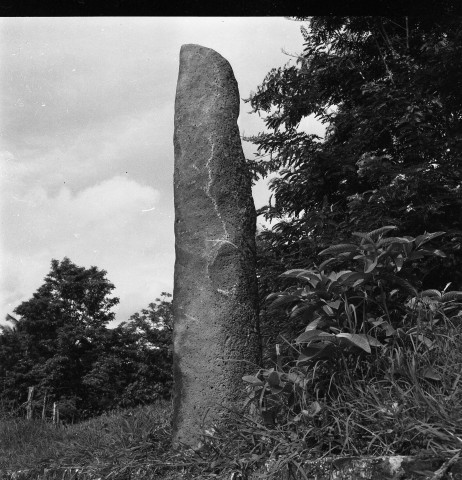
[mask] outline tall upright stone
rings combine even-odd
[[[175,245],[176,253],[173,302],[174,318],[174,444],[197,446],[200,440],[200,429],[223,423],[227,407],[238,406],[243,397],[242,376],[252,369],[248,362],[256,363],[258,358],[258,344],[257,327],[258,311],[255,248],[256,213],[251,193],[251,181],[245,163],[237,122],[240,102],[238,88],[231,66],[226,59],[213,50],[197,45],[188,44],[181,47],[179,74],[176,93],[174,146],[175,150],[174,188],[175,206]]]

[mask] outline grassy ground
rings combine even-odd
[[[106,414],[79,424],[57,428],[40,420],[0,419],[0,480],[132,480],[247,479],[255,471],[263,472],[271,464],[272,475],[264,478],[279,479],[283,468],[296,468],[304,460],[329,456],[434,455],[450,458],[462,454],[462,317],[432,330],[431,348],[397,346],[391,351],[366,358],[370,370],[345,368],[327,376],[330,392],[316,398],[315,384],[310,384],[310,371],[303,372],[298,365],[285,374],[278,375],[285,386],[273,393],[270,385],[267,400],[279,407],[274,421],[269,424],[258,414],[231,415],[227,428],[209,429],[200,451],[173,451],[170,444],[171,404],[166,402]],[[289,404],[284,392],[291,392],[290,373],[297,378],[303,374],[303,388],[299,388],[299,398],[295,405]],[[390,375],[373,376],[373,366],[388,365],[391,358]],[[431,379],[422,374],[429,365],[432,369]],[[10,475],[19,470],[24,471],[23,475]],[[261,404],[262,393],[255,397]],[[261,376],[262,380],[268,382],[270,377]]]
[[[338,433],[331,428],[332,422],[316,425],[316,416],[304,426],[290,422],[269,426],[263,425],[257,416],[234,416],[229,428],[217,430],[204,440],[202,449],[197,452],[185,450],[178,452],[171,450],[170,437],[171,406],[169,402],[161,402],[148,406],[105,414],[80,424],[55,428],[51,424],[36,420],[13,419],[0,421],[0,480],[135,480],[246,479],[255,471],[263,472],[271,464],[272,475],[257,478],[281,478],[278,473],[285,468],[293,468],[303,460],[318,458],[335,453],[329,448],[323,452],[318,451],[330,432],[332,443],[342,441],[344,448],[348,443],[358,446],[362,443],[352,434],[356,429],[355,422],[366,425],[375,442],[385,444],[381,451],[342,451],[343,455],[398,454],[399,443],[411,436],[416,448],[404,454],[437,453],[424,450],[428,443],[419,444],[415,435],[403,430],[403,421],[411,431],[411,421],[422,430],[420,436],[451,456],[461,448],[459,437],[451,437],[450,422],[443,422],[441,415],[434,412],[432,421],[424,418],[428,414],[408,391],[406,395],[415,406],[409,410],[400,408],[393,412],[380,412],[377,403],[386,402],[383,390],[373,403],[369,395],[375,387],[362,385],[367,391],[355,390],[357,405],[350,405],[352,397],[344,401],[342,408],[347,407],[363,418],[354,421],[350,412],[345,429],[340,425],[345,412],[340,412],[340,404],[323,406],[324,414],[333,416],[338,424]],[[450,409],[457,418],[461,418],[460,393],[458,389],[458,409],[452,404]],[[308,446],[313,439],[317,442],[318,448]]]
[[[24,471],[23,478],[38,478],[44,469],[48,469],[47,478],[63,478],[63,469],[67,469],[67,478],[75,477],[76,469],[80,470],[79,478],[103,478],[108,477],[112,479],[145,478],[171,479],[180,478],[181,468],[174,472],[168,467],[171,460],[170,445],[170,430],[171,408],[169,402],[162,402],[151,405],[109,414],[75,425],[56,428],[39,420],[27,421],[23,419],[4,420],[0,421],[0,478],[8,478],[7,472]]]
[[[266,436],[271,434],[270,430],[258,424],[249,424],[245,417],[236,417],[229,429],[218,431],[208,440],[206,438],[199,452],[188,449],[173,451],[171,447],[171,402],[160,402],[152,405],[105,414],[99,417],[74,425],[56,427],[40,420],[10,419],[0,419],[0,480],[147,480],[238,479],[247,477],[234,474],[255,471],[272,452],[265,448]]]

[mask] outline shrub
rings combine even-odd
[[[289,270],[281,276],[295,280],[295,285],[267,297],[270,313],[283,309],[297,334],[295,339],[281,336],[276,348],[275,365],[243,378],[248,384],[249,402],[260,414],[265,425],[292,437],[294,444],[315,454],[408,454],[427,449],[440,452],[462,447],[460,436],[462,412],[459,382],[462,365],[462,292],[449,289],[449,283],[444,290],[419,290],[419,261],[425,257],[445,257],[443,252],[429,245],[445,232],[425,233],[416,237],[390,235],[397,227],[387,226],[368,233],[354,233],[356,241],[331,246],[318,254],[324,261],[310,268]]]

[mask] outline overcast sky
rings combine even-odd
[[[195,43],[215,49],[230,62],[238,82],[241,99],[256,89],[270,69],[295,60],[281,52],[300,53],[303,45],[299,22],[273,17],[219,18],[77,17],[73,18],[0,18],[0,99],[1,257],[0,322],[39,288],[50,269],[51,258],[61,260],[66,256],[79,266],[96,266],[107,271],[107,278],[117,286],[113,293],[121,299],[115,316],[120,322],[148,305],[164,291],[172,293],[174,261],[173,206],[173,116],[180,47],[186,43]],[[241,101],[240,134],[254,134],[265,129],[257,114],[249,115],[250,106]],[[269,196],[261,182],[253,191],[257,207],[263,205]],[[304,128],[314,133],[322,133],[322,127],[309,121]],[[246,157],[252,157],[256,147],[243,143]]]

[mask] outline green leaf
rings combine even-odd
[[[422,249],[418,251],[420,252],[427,256],[431,256],[431,255],[443,258],[447,257],[446,256],[446,254],[442,251],[438,249]]]
[[[411,241],[410,243],[406,243],[402,244],[402,247],[404,251],[406,257],[408,257],[411,253],[413,249],[413,246]]]
[[[358,251],[358,246],[355,244],[339,244],[327,248],[323,250],[317,255],[334,254],[346,252],[354,252]]]
[[[354,232],[351,234],[360,238],[364,241],[364,240],[371,244],[371,245],[375,246],[375,243],[373,239],[366,233],[356,232]]]
[[[305,382],[305,377],[302,375],[298,373],[292,372],[288,372],[290,373],[284,374],[282,376],[282,380],[286,381],[303,386]]]
[[[386,273],[381,273],[380,277],[389,283],[393,285],[397,285],[413,296],[417,297],[418,293],[416,289],[406,280],[402,278],[392,274]]]
[[[342,302],[340,301],[342,300],[335,300],[337,301],[332,301],[327,303],[327,305],[333,309],[337,310]]]
[[[442,295],[440,299],[441,302],[447,302],[449,301],[462,299],[462,292],[460,291],[449,291]]]
[[[288,304],[293,303],[297,301],[300,301],[300,297],[298,296],[288,294],[284,294],[279,296],[271,303],[269,307],[271,309],[275,309]]]
[[[319,265],[318,268],[319,271],[323,271],[327,265],[328,266],[331,263],[337,260],[334,258],[330,258],[326,260]]]
[[[319,283],[320,279],[320,275],[315,273],[311,270],[299,269],[295,269],[284,272],[280,277],[285,277],[294,278],[300,280],[306,280],[310,282],[314,287]]]
[[[371,349],[370,346],[383,346],[379,341],[372,337],[364,334],[339,333],[335,337],[345,339],[353,345],[360,348],[368,353],[371,353]]]
[[[330,359],[336,355],[336,349],[334,345],[329,343],[312,343],[302,349],[301,353],[298,358],[297,364],[306,362],[316,360]]]
[[[281,385],[281,380],[280,375],[278,372],[274,371],[270,373],[267,378],[267,383],[268,383],[270,387],[280,387]]]
[[[341,270],[343,271],[335,272],[331,272],[328,277],[331,281],[335,281],[345,277],[343,276],[353,273],[351,270]]]
[[[370,335],[366,334],[358,334],[366,338],[370,345],[376,347],[383,347],[384,345],[378,340],[374,337]],[[387,325],[388,325],[392,328],[386,321]]]
[[[365,257],[364,273],[369,273],[373,271],[377,265],[378,258],[376,256],[374,257]]]
[[[377,240],[379,236],[390,231],[395,230],[399,227],[396,226],[386,226],[379,228],[368,233],[369,237],[370,237],[375,240]]]
[[[316,306],[311,304],[304,303],[300,306],[296,306],[292,312],[290,314],[289,318],[293,320],[299,319],[306,322],[310,321],[313,317]]]
[[[315,330],[323,321],[324,320],[320,317],[318,317],[318,318],[309,323],[305,329],[305,331]]]
[[[380,319],[380,320],[373,321],[375,320],[369,320],[372,325],[379,327],[385,332],[387,338],[395,333],[395,329],[393,328],[391,324],[384,320]],[[371,343],[371,345],[376,346],[383,346],[382,344],[378,345]],[[373,340],[378,342],[375,338],[371,337]]]
[[[382,246],[392,244],[397,244],[395,245],[404,244],[408,244],[413,242],[407,238],[403,237],[388,237],[386,238],[380,239],[377,245],[378,246]]]
[[[309,274],[313,274],[314,273],[310,270],[304,269],[292,269],[285,272],[280,275],[282,277],[291,277],[296,278],[301,275]]]
[[[261,381],[261,380],[254,376],[248,375],[242,377],[242,380],[255,386],[264,386],[264,382]]]
[[[432,233],[425,233],[416,237],[415,241],[416,247],[418,247],[431,240],[440,236],[444,235],[446,232],[440,231]]]
[[[441,381],[442,379],[442,377],[431,367],[427,367],[422,371],[421,376],[424,378],[430,379],[436,381]]]
[[[421,334],[420,334],[416,337],[429,348],[431,348],[433,344],[433,341],[432,341],[427,337]]]
[[[364,280],[370,276],[365,274],[361,272],[350,272],[352,273],[347,273],[341,276],[337,279],[339,283],[346,286],[351,285],[353,285],[358,279]]]
[[[268,295],[267,296],[265,299],[265,302],[269,302],[268,301],[276,298],[280,296],[287,295],[287,293],[282,291],[278,292],[275,292]]]
[[[436,297],[440,298],[442,293],[437,290],[433,289],[427,289],[429,290],[422,291],[420,294],[421,297]]]
[[[403,256],[404,255],[399,254],[393,259],[396,266],[396,268],[398,272],[401,270],[405,260]]]
[[[413,261],[411,260],[417,260],[423,258],[424,258],[425,254],[420,251],[413,251],[415,252],[411,252],[407,257],[407,260]]]
[[[333,339],[334,335],[318,330],[310,330],[304,332],[300,335],[295,340],[297,344],[302,343],[306,343],[314,341],[323,340],[329,340]]]

